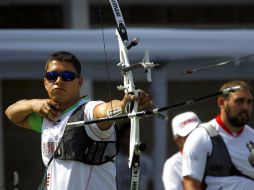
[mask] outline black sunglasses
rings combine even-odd
[[[53,72],[48,72],[45,74],[45,78],[49,81],[53,81],[54,82],[58,79],[59,75],[62,79],[62,80],[67,81],[72,81],[76,78],[80,78],[79,77],[77,74],[77,73],[69,71],[65,71],[61,72],[51,71]]]

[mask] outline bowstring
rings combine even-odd
[[[107,87],[108,91],[109,99],[111,103],[111,109],[113,109],[112,100],[111,86],[110,82],[109,69],[109,64],[106,48],[105,36],[104,29],[102,22],[102,13],[101,0],[97,0],[98,5],[99,19],[99,23],[101,30],[102,39],[103,43],[104,59],[105,65],[106,63],[107,79]]]
[[[104,61],[106,65],[107,77],[107,89],[108,87],[109,100],[111,100],[111,110],[113,110],[112,99],[111,86],[109,72],[109,64],[106,48],[105,36],[104,29],[102,22],[102,13],[101,0],[97,0],[98,5],[99,19],[99,24],[101,29],[101,33],[103,42],[104,58],[105,58]],[[117,175],[117,157],[116,160],[115,164],[116,168],[116,179],[118,178]],[[119,183],[118,185],[118,180],[116,180],[116,186],[118,190]],[[116,125],[114,125],[115,131],[118,130]],[[115,132],[115,139],[118,138]]]

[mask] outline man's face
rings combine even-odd
[[[187,138],[187,136],[184,137],[178,136],[174,137],[173,139],[175,142],[179,150],[182,151],[186,140]]]
[[[228,120],[234,127],[243,127],[248,121],[250,117],[252,111],[253,103],[253,97],[249,90],[244,90],[242,91],[237,91],[231,94],[228,99],[225,99],[223,108],[224,108],[225,113]]]
[[[79,91],[82,84],[82,79],[76,77],[75,79],[70,81],[66,81],[60,76],[55,80],[49,80],[45,78],[44,79],[44,85],[48,93],[50,99],[54,100],[55,102],[67,104],[71,104],[76,101],[79,96]],[[53,60],[53,61],[49,63],[47,70],[47,72],[51,72],[54,71],[58,73],[60,73],[64,71],[69,71],[75,73],[77,73],[74,67],[69,63],[61,63],[58,61]]]

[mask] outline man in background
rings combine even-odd
[[[226,82],[221,86],[220,91],[224,91],[233,87],[238,89],[229,93],[223,94],[217,98],[217,102],[220,112],[217,116],[207,123],[202,124],[188,136],[183,152],[183,168],[182,172],[184,181],[184,186],[185,190],[201,190],[201,184],[206,184],[206,190],[253,190],[254,184],[254,174],[253,155],[254,151],[253,147],[254,135],[254,130],[247,124],[252,112],[253,104],[253,91],[249,84],[244,81],[237,80]]]
[[[183,186],[182,169],[182,150],[188,135],[197,127],[200,122],[200,120],[198,116],[193,112],[188,111],[190,112],[186,112],[176,115],[172,120],[172,124],[171,124],[173,136],[173,139],[178,148],[179,151],[169,158],[165,162],[163,170],[162,179],[164,186],[165,190],[184,190]]]

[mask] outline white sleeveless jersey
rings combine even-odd
[[[81,162],[67,160],[53,159],[49,166],[47,170],[47,189],[50,190],[115,190],[116,188],[115,177],[116,173],[115,164],[112,162],[108,162],[104,164],[100,165],[88,165]],[[104,103],[100,101],[90,101],[83,99],[62,114],[59,118],[57,122],[50,122],[44,118],[42,125],[42,139],[41,143],[42,159],[46,167],[59,142],[64,132],[64,130],[69,118],[75,109],[79,106],[87,102],[84,112],[85,117],[84,120],[93,120],[93,110],[96,105]],[[114,126],[105,131],[101,131],[96,124],[85,125],[85,129],[90,138],[97,140],[115,140]]]
[[[199,181],[203,181],[204,172],[206,164],[207,155],[210,155],[212,151],[212,145],[210,137],[204,128],[198,126],[188,137],[186,141],[184,146],[183,165],[182,176],[191,176]],[[254,130],[246,124],[241,134],[237,136],[232,135],[228,133],[221,127],[214,118],[213,120],[209,122],[219,133],[223,139],[226,145],[233,163],[237,168],[240,171],[244,174],[254,178],[254,168],[249,164],[248,159],[249,151],[246,145],[250,140],[254,141]],[[208,185],[206,190],[254,190],[254,180],[239,176],[233,176],[219,177],[207,176],[205,179],[205,183]]]

